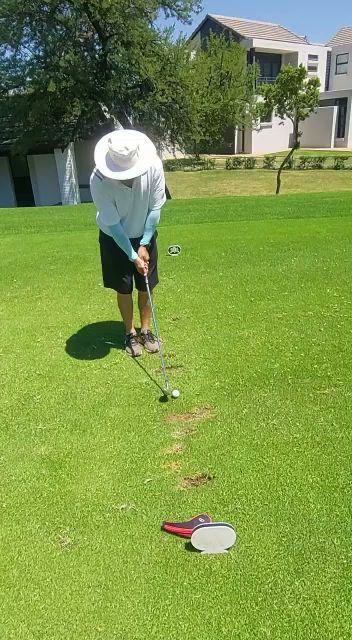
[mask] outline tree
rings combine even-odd
[[[290,151],[284,159],[279,168],[277,176],[277,183],[276,194],[280,194],[281,184],[281,175],[283,170],[288,164],[295,151],[300,148],[300,141],[302,133],[299,129],[300,124],[316,111],[319,103],[319,92],[320,82],[318,78],[308,78],[307,69],[302,65],[295,67],[286,64],[281,70],[274,84],[270,85],[263,85],[260,92],[264,100],[258,107],[259,115],[269,111],[278,117],[284,119],[288,118],[292,123],[293,127],[292,144]]]
[[[167,123],[171,122],[170,138],[174,138],[174,132],[183,116],[181,103],[179,120],[177,116],[177,93],[172,109],[168,98],[175,83],[172,61],[177,51],[184,51],[181,43],[173,45],[170,32],[159,30],[155,24],[160,11],[183,22],[189,22],[192,14],[200,10],[200,0],[32,0],[25,2],[18,0],[2,0],[0,7],[0,115],[13,121],[16,126],[17,145],[23,148],[48,143],[64,145],[70,141],[93,133],[99,125],[110,125],[118,119],[124,126],[141,125],[146,115],[150,127],[162,137]],[[160,74],[164,55],[167,62],[167,73]]]
[[[211,34],[206,48],[197,50],[189,62],[188,67],[185,71],[186,77],[185,81],[188,119],[184,137],[184,145],[196,153],[222,143],[224,139],[224,134],[227,129],[240,127],[251,126],[255,111],[255,82],[258,72],[256,67],[247,64],[247,53],[245,49],[233,41],[229,41],[224,35]]]

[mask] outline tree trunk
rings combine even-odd
[[[294,122],[294,126],[293,137],[294,135],[293,145],[289,152],[281,164],[278,171],[277,178],[276,195],[279,195],[281,190],[281,176],[282,172],[289,162],[294,153],[300,146],[299,123],[296,119]]]

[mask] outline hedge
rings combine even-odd
[[[286,170],[322,170],[328,168],[339,170],[352,170],[352,156],[292,156],[284,168]],[[229,170],[258,168],[259,159],[254,157],[235,156],[226,159],[226,169]],[[273,170],[278,169],[284,158],[283,156],[269,155],[265,155],[262,161],[262,169]],[[327,167],[327,161],[333,159],[333,166]]]
[[[337,170],[352,170],[352,156],[345,155],[339,156],[295,156],[290,159],[289,163],[285,166],[285,170],[321,170],[329,168]],[[225,165],[227,170],[233,170],[262,168],[268,170],[274,170],[278,168],[283,160],[283,156],[269,154],[260,159],[253,156],[235,156],[227,157]],[[216,163],[215,158],[193,157],[180,158],[164,160],[164,168],[166,172],[183,171],[198,171],[213,170],[220,167]]]
[[[181,158],[164,160],[164,169],[166,172],[181,171],[196,171],[211,170],[216,168],[216,163],[215,159],[195,157],[189,157],[185,158]]]

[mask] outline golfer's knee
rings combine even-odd
[[[132,298],[132,293],[123,293],[117,292],[117,299],[122,301],[129,300],[127,299]]]

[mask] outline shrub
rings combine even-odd
[[[297,157],[298,163],[297,168],[300,170],[306,170],[308,167],[308,163],[309,157],[307,156],[302,156],[298,158]]]
[[[312,158],[312,169],[316,169],[320,170],[324,169],[326,162],[327,158],[323,156],[316,156]]]
[[[286,165],[285,164],[284,170],[293,170],[295,167],[295,160],[293,156],[291,156],[289,160]]]
[[[240,156],[234,156],[234,157],[226,159],[226,169],[229,170],[242,169],[244,166],[245,160],[246,159]]]
[[[327,158],[323,156],[299,156],[299,162],[297,166],[298,169],[301,170],[313,169],[318,170],[324,169]]]
[[[346,169],[346,162],[348,158],[345,156],[336,156],[334,159],[334,169],[337,170],[342,170]]]
[[[267,155],[264,157],[263,164],[263,168],[266,169],[275,169],[276,167],[276,156],[274,155]]]
[[[215,169],[216,166],[215,159],[195,157],[189,157],[185,158],[179,158],[164,160],[164,169],[166,172],[181,171],[197,171],[210,170]]]
[[[246,157],[245,160],[244,165],[245,169],[252,169],[256,168],[256,162],[257,162],[255,157]]]

